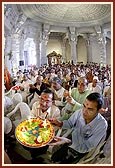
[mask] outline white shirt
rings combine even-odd
[[[58,106],[63,106],[62,100],[61,102],[64,92],[65,88],[61,87],[57,92],[55,89],[55,93],[60,100],[55,100],[55,105]]]
[[[41,111],[39,101],[38,101],[34,103],[32,107],[31,114],[31,116],[35,117],[39,117],[43,119],[45,119],[46,114],[47,116],[47,118],[54,118],[58,119],[62,116],[60,116],[60,112],[59,108],[54,105],[53,105],[50,107],[44,112]],[[48,112],[48,116],[47,114]]]
[[[41,111],[39,101],[38,101],[34,103],[32,107],[31,114],[32,117],[39,117],[43,119],[45,119],[45,116],[47,118],[53,118],[57,119],[57,120],[61,118],[60,112],[59,108],[54,105],[53,105],[50,107],[44,112]],[[58,126],[54,126],[54,130],[56,131],[60,128]],[[47,117],[46,116],[47,114]]]
[[[101,94],[102,92],[102,90],[100,86],[98,85],[95,86],[97,87],[93,87],[91,82],[90,84],[89,82],[88,87],[88,89],[92,91],[90,92],[97,92]]]
[[[33,84],[33,82],[32,81],[28,79],[27,81],[23,81],[21,85],[19,86],[23,87],[25,92],[28,93],[29,91],[29,84]]]

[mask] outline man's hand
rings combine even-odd
[[[57,97],[56,93],[54,93],[54,100],[59,100],[58,95]]]
[[[55,136],[52,142],[48,144],[51,146],[59,145],[67,143],[71,143],[71,140],[67,138],[63,137],[57,137]]]
[[[69,96],[70,96],[69,93],[68,89],[67,91],[66,89],[63,94],[63,98],[64,96],[65,98]]]
[[[105,108],[101,108],[100,110],[99,108],[99,113],[103,114],[107,113],[108,109],[108,108],[103,109]]]
[[[62,127],[63,123],[64,122],[59,121],[54,118],[48,118],[49,121],[54,125],[59,126],[57,127]]]
[[[36,88],[33,84],[29,84],[29,85],[31,89],[35,89]]]
[[[23,91],[24,91],[24,88],[21,86],[19,86],[20,90]]]

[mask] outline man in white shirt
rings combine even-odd
[[[30,80],[29,80],[27,75],[25,73],[23,76],[23,81],[19,87],[20,87],[21,93],[23,100],[23,102],[26,102],[27,104],[27,102],[26,98],[29,93],[29,90],[30,86],[29,85],[34,83]]]
[[[44,90],[41,94],[41,96],[38,100],[38,101],[33,104],[31,112],[31,116],[34,117],[39,117],[43,119],[47,118],[51,118],[60,119],[61,115],[60,117],[60,112],[59,108],[54,105],[53,102],[53,93],[52,91],[47,89],[48,90]],[[56,130],[57,126],[56,128],[55,126],[55,132]]]
[[[54,93],[54,98],[55,102],[54,100],[55,105],[59,107],[62,106],[63,108],[63,104],[61,100],[63,96],[64,92],[65,89],[62,87],[62,80],[60,78],[56,77],[55,76],[52,80],[52,88],[51,88]]]
[[[101,88],[98,84],[98,79],[94,78],[92,82],[88,84],[88,89],[92,92],[97,92],[102,94],[102,89]]]

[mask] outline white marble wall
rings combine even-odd
[[[50,52],[55,51],[63,56],[65,62],[70,62],[68,61],[74,60],[74,64],[76,62],[81,62],[87,63],[88,60],[91,60],[93,62],[100,63],[101,60],[100,55],[100,51],[98,41],[96,35],[91,38],[89,48],[87,45],[86,40],[84,37],[77,39],[79,34],[82,34],[82,31],[85,32],[85,30],[89,30],[94,31],[93,27],[85,28],[69,27],[52,26],[48,24],[43,24],[32,21],[27,19],[22,15],[18,13],[16,8],[12,8],[9,12],[5,17],[4,19],[5,23],[5,30],[4,35],[6,40],[5,45],[5,57],[8,52],[13,51],[13,55],[18,56],[19,61],[24,59],[24,47],[25,41],[28,37],[33,39],[35,43],[36,49],[36,64],[38,67],[42,64],[46,64],[47,62],[47,54],[52,53]],[[63,45],[64,39],[60,40],[60,38],[58,39],[52,38],[54,39],[49,39],[49,35],[51,31],[56,32],[62,32],[66,34],[66,38],[65,43]],[[109,39],[105,47],[106,51],[106,58],[105,62],[109,63],[110,65],[111,61],[111,42]],[[11,65],[7,63],[8,59],[5,58],[5,63],[11,73]],[[14,43],[15,41],[13,37],[15,33],[16,37],[18,34],[18,39],[16,39],[16,46]],[[10,33],[10,43],[8,38],[7,38]],[[17,62],[17,67],[19,67],[19,62]],[[21,24],[19,23],[20,19],[22,20]],[[89,56],[89,58],[86,57]]]

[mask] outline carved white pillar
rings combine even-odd
[[[106,39],[103,34],[100,34],[98,38],[98,40],[100,51],[100,60],[101,66],[105,66],[106,64]]]
[[[69,41],[71,48],[71,57],[74,64],[77,64],[77,47],[76,49],[77,41],[77,36],[75,32],[75,27],[70,27],[69,30],[70,28]]]
[[[45,40],[42,40],[41,45],[41,65],[47,64],[47,60],[46,51],[46,45],[47,45]]]
[[[66,42],[67,39],[63,39],[62,44],[62,60],[65,64],[67,61],[67,59],[65,54]]]
[[[45,24],[43,26],[42,38],[41,47],[41,64],[44,65],[42,64],[47,64],[48,60],[47,61],[46,51],[47,45],[49,38],[49,27],[50,29],[49,25]]]
[[[18,68],[19,64],[19,35],[18,34],[14,34],[12,37],[12,59],[11,59],[13,66],[13,68],[16,68],[14,69]]]
[[[34,39],[34,40],[36,47],[36,66],[39,68],[41,65],[41,59],[40,46],[41,41],[40,40],[40,36],[37,37],[39,38]]]
[[[4,63],[5,65],[8,69],[10,73],[12,73],[11,68],[12,70],[11,66],[11,62],[9,53],[10,55],[11,51],[11,48],[12,40],[10,35],[7,35],[5,39],[5,43],[4,56],[5,54],[4,60],[5,58]]]
[[[20,40],[20,45],[19,54],[20,52],[19,56],[20,60],[24,60],[24,39],[22,37]]]
[[[84,37],[86,41],[87,55],[87,63],[93,62],[92,59],[92,49],[91,42],[91,38],[89,34],[86,34],[82,37]]]
[[[24,61],[24,38],[20,38],[19,52],[19,61]],[[24,70],[24,66],[20,66],[19,64],[19,68],[23,71]]]
[[[76,47],[77,42],[76,41],[72,41],[70,42],[71,48],[71,56],[74,64],[78,63],[77,62],[77,58]]]

